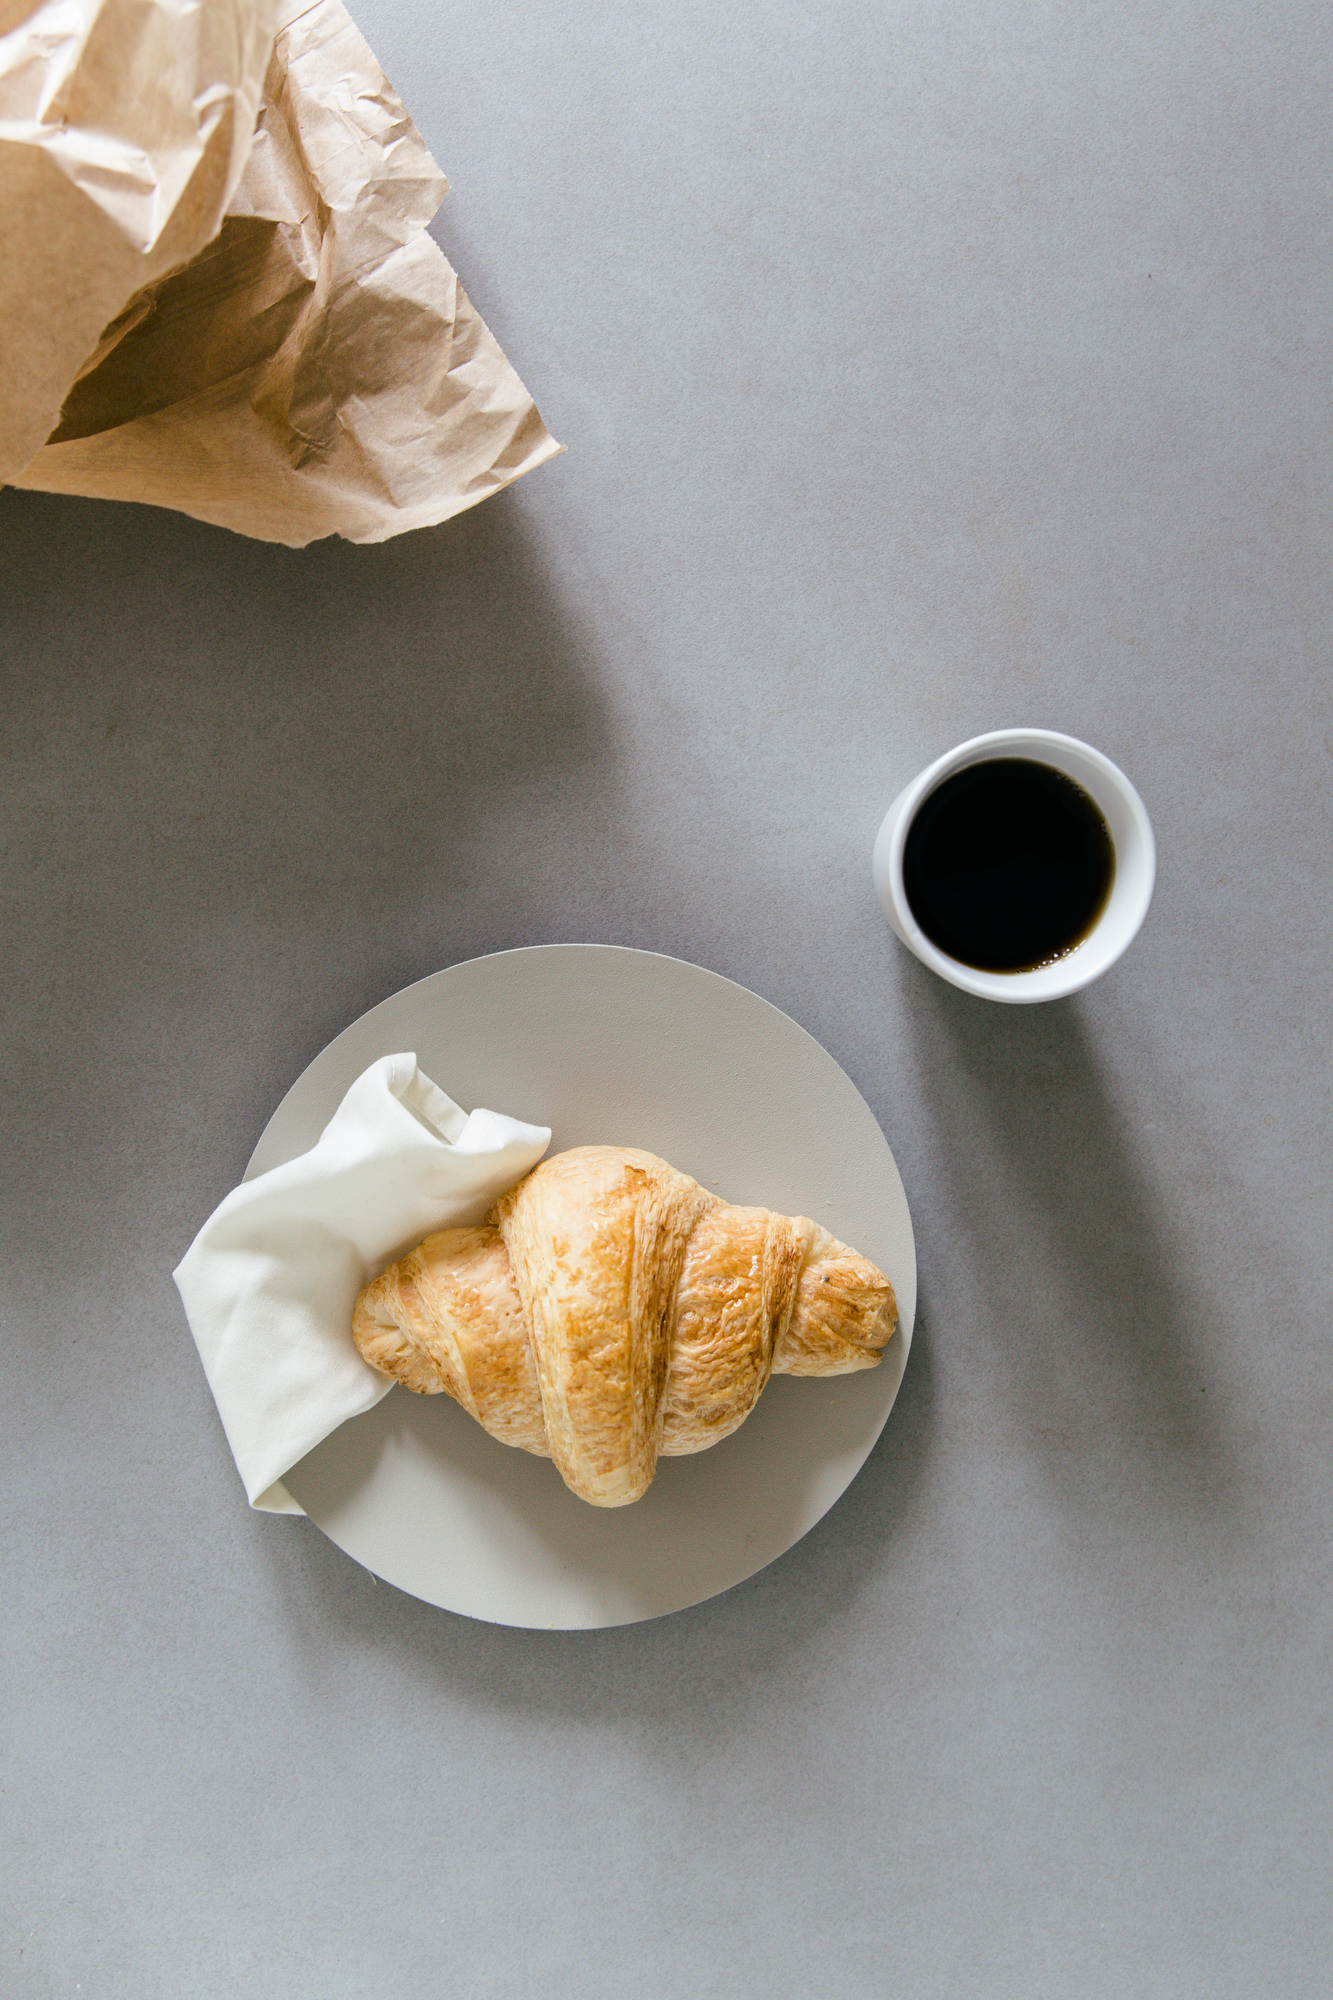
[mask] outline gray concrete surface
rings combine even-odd
[[[455,185],[437,232],[569,452],[467,518],[379,549],[273,550],[149,510],[3,494],[4,1334],[3,1991],[158,2000],[879,1996],[1216,2000],[1331,1991],[1329,1166],[1330,86],[1327,28],[1315,6],[828,6],[456,7],[364,0],[356,15]],[[568,937],[640,944],[714,966],[791,1011],[848,1068],[890,1135],[918,1223],[924,1311],[901,1401],[867,1470],[809,1539],[742,1589],[667,1621],[598,1635],[540,1635],[474,1626],[377,1586],[307,1524],[247,1513],[168,1275],[197,1224],[236,1179],[275,1100],[330,1035],[407,979],[492,948]],[[878,817],[907,775],[977,729],[1032,722],[1087,736],[1128,768],[1156,820],[1162,869],[1146,932],[1104,983],[1050,1009],[1003,1011],[947,991],[897,947],[875,909],[867,862]]]

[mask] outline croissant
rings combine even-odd
[[[747,1417],[771,1374],[835,1375],[875,1366],[898,1321],[892,1284],[876,1267],[809,1219],[725,1203],[687,1175],[645,1151],[593,1145],[551,1156],[497,1202],[486,1225],[434,1233],[361,1290],[354,1312],[352,1336],[365,1361],[417,1393],[447,1393],[502,1443],[550,1458],[573,1493],[597,1506],[620,1506],[640,1498],[654,1477],[657,1457],[700,1452],[734,1431]]]

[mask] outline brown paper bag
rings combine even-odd
[[[257,536],[298,546],[334,531],[356,541],[376,541],[460,512],[558,451],[522,383],[474,310],[426,228],[448,185],[339,0],[281,1],[253,143],[217,234],[181,268],[141,286],[125,302],[66,396],[51,436],[14,480],[25,487],[155,502]]]

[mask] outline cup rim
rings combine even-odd
[[[987,732],[964,741],[939,756],[905,787],[887,813],[876,844],[876,883],[885,912],[901,939],[923,963],[951,984],[978,997],[1020,1004],[1065,997],[1091,983],[1120,958],[1140,929],[1154,893],[1156,865],[1155,840],[1147,810],[1131,781],[1110,758],[1085,741],[1050,729],[1012,728]],[[973,764],[1026,754],[1055,768],[1084,786],[1110,822],[1116,853],[1116,877],[1105,909],[1086,938],[1060,959],[1028,972],[996,973],[969,966],[939,949],[927,936],[912,913],[903,882],[903,856],[908,832],[923,802],[945,780]],[[879,852],[886,831],[890,835],[886,854]]]

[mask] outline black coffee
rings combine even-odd
[[[1014,973],[1036,969],[1065,955],[1087,936],[1105,907],[1114,878],[1115,856],[1109,829],[1095,802],[1075,781],[1048,766],[1027,759],[1009,758],[978,763],[951,776],[926,798],[913,819],[904,848],[904,887],[911,910],[927,937],[944,953],[979,970]]]

